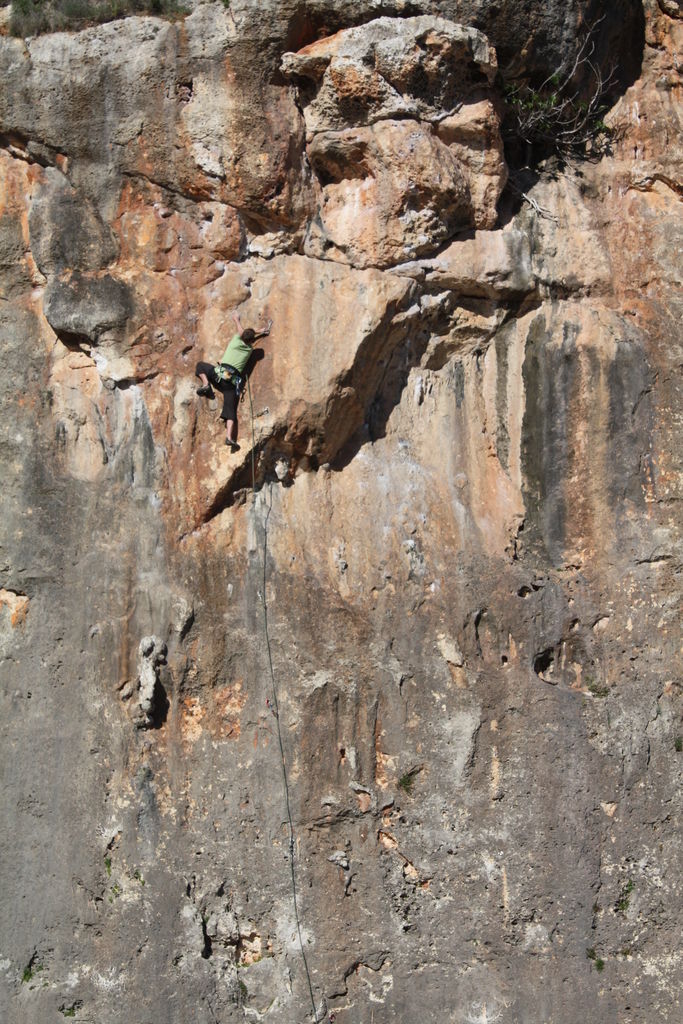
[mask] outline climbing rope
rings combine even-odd
[[[272,508],[272,482],[270,488],[270,499],[263,525],[262,570],[262,587],[259,595],[263,613],[263,623],[272,694],[272,706],[267,702],[272,711],[276,723],[289,834],[289,858],[292,898],[299,945],[305,972],[311,1002],[313,1021],[317,1023],[319,1019],[316,1007],[311,977],[304,947],[298,905],[295,865],[295,832],[291,810],[290,795],[282,733],[280,723],[278,694],[272,656],[268,619],[268,609],[266,593],[267,571],[268,524]],[[247,390],[249,399],[252,437],[251,454],[252,484],[252,510],[255,519],[256,503],[255,442],[254,411],[249,378],[247,375]]]

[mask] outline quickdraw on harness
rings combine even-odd
[[[235,389],[238,401],[244,388],[245,378],[236,368],[226,363],[218,363],[214,368],[214,372],[218,381],[222,384],[231,384]]]

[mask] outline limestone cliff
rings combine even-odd
[[[675,0],[554,2],[466,0],[198,0],[173,19],[145,15],[32,39],[0,35],[0,331],[2,350],[0,625],[2,751],[0,1010],[10,1024],[61,1021],[146,1024],[469,1022],[650,1024],[680,1020],[681,525],[680,4]],[[611,150],[594,161],[515,163],[505,142],[505,75],[541,82],[575,55],[585,32],[593,31],[595,66],[612,66]],[[196,397],[195,362],[221,356],[235,310],[256,329],[273,319],[239,412],[239,452],[224,447],[218,404]],[[294,840],[291,844],[280,744],[284,753]]]

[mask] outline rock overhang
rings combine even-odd
[[[496,207],[507,177],[500,133],[500,119],[493,86],[497,70],[495,53],[483,33],[435,16],[400,19],[382,18],[319,40],[298,53],[284,55],[281,68],[297,84],[307,132],[307,156],[317,179],[317,209],[308,230],[304,249],[308,254],[361,266],[389,267],[434,251],[461,229],[493,226],[497,218]]]

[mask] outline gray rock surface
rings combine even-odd
[[[100,335],[105,331],[124,324],[130,317],[132,310],[132,303],[129,290],[124,282],[118,281],[109,275],[90,278],[75,272],[64,279],[52,277],[45,290],[44,307],[46,319],[56,334],[66,340],[74,338],[96,345]]]
[[[668,5],[399,0],[198,3],[178,22],[145,17],[24,41],[0,35],[0,290],[2,515],[0,519],[0,866],[0,1017],[11,1024],[73,1020],[142,1024],[443,1022],[671,1024],[680,1018],[681,569],[680,112],[674,103],[682,23]],[[581,25],[601,17],[597,57],[611,47],[631,83],[607,116],[628,129],[603,161],[507,177],[495,61],[543,76],[572,51]],[[246,325],[275,320],[238,413],[241,450],[228,453],[217,425],[218,405],[195,397],[194,362],[221,356],[235,307]],[[407,190],[410,136],[423,178]],[[346,193],[331,237],[334,185]]]
[[[38,267],[44,275],[66,270],[86,271],[103,269],[117,257],[118,250],[112,233],[88,202],[74,189],[70,187],[68,181],[62,173],[53,168],[48,168],[45,177],[45,184],[32,198],[29,222],[31,250]]]

